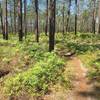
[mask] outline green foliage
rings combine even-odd
[[[0,61],[1,66],[5,66],[9,64],[9,66],[13,67],[13,71],[14,70],[19,67],[20,67],[22,73],[19,73],[19,71],[13,74],[12,73],[10,77],[9,74],[4,81],[4,88],[6,92],[10,95],[17,94],[15,95],[22,93],[22,91],[26,91],[27,92],[35,95],[38,94],[43,94],[47,92],[51,84],[54,84],[60,82],[63,87],[63,85],[66,87],[70,86],[71,74],[68,73],[68,71],[66,71],[67,75],[63,76],[62,74],[64,74],[63,71],[64,67],[64,63],[61,58],[54,53],[48,53],[48,37],[41,35],[40,42],[41,43],[36,43],[34,40],[34,35],[28,35],[26,40],[25,40],[22,42],[18,42],[17,38],[15,38],[11,36],[11,40],[6,41],[1,39],[0,42],[0,57],[1,63]],[[89,77],[91,78],[98,77],[100,76],[100,62],[99,58],[100,50],[100,35],[96,35],[89,33],[81,33],[77,32],[79,33],[75,36],[74,33],[67,33],[66,37],[64,39],[63,36],[61,33],[56,34],[56,39],[55,43],[56,43],[54,52],[57,52],[64,51],[64,53],[75,51],[75,52],[80,58],[86,66],[90,69],[89,73]],[[9,62],[13,62],[17,64],[10,64]],[[22,66],[25,66],[23,67],[25,70],[22,69]],[[68,67],[70,65],[69,63]],[[72,70],[71,68],[70,71]],[[66,76],[66,80],[65,78]]]
[[[58,51],[58,53],[60,49],[60,51],[62,50],[67,52],[71,51],[69,52],[73,51],[78,55],[85,65],[85,66],[89,68],[89,76],[91,79],[96,77],[100,77],[100,59],[99,61],[100,57],[100,35],[98,35],[90,33],[82,33],[78,32],[77,35],[74,35],[74,33],[67,33],[66,38],[63,40],[60,39],[62,38],[60,34],[58,35],[57,36],[57,41],[56,48]]]
[[[91,66],[93,66],[93,70],[91,72],[90,70],[89,77],[94,79],[94,78],[98,79],[96,80],[100,82],[99,78],[100,76],[100,58],[97,57],[96,60],[91,63]]]
[[[84,55],[80,55],[80,59],[82,60],[86,67],[90,68],[89,69],[88,77],[91,79],[95,79],[96,82],[96,80],[100,82],[99,78],[100,76],[100,56],[99,58],[100,51],[98,50],[94,52],[92,52],[90,51],[85,53]]]
[[[79,33],[78,31],[77,35],[72,34],[74,33],[67,34],[65,40],[64,41],[60,41],[59,44],[60,47],[66,48],[71,51],[75,51],[77,54],[78,55],[83,54],[89,51],[91,51],[92,52],[100,49],[100,43],[99,45],[100,41],[100,36],[99,35],[95,35],[90,33]],[[60,38],[61,38],[59,35],[57,42],[59,39]],[[57,48],[59,48],[58,46]]]
[[[23,90],[23,89],[28,92],[33,93],[43,93],[47,92],[48,88],[49,85],[56,82],[59,76],[61,75],[64,68],[64,62],[57,56],[53,53],[46,53],[45,56],[46,57],[42,60],[36,63],[33,67],[26,71],[17,75],[16,75],[13,77],[8,78],[4,83],[5,83],[5,89],[6,91],[9,95],[14,94],[21,93],[19,92]]]

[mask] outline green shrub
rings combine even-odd
[[[91,72],[90,70],[89,77],[93,79],[95,78],[99,79],[100,77],[100,58],[97,59],[91,63],[91,66],[93,66],[93,70]],[[100,80],[98,80],[99,81],[100,83]]]
[[[35,64],[33,68],[31,68],[28,70],[24,72],[9,78],[4,82],[5,86],[4,90],[10,95],[15,94],[17,94],[24,90],[30,93],[41,93],[39,94],[47,92],[48,88],[49,85],[56,82],[59,76],[61,76],[62,72],[64,68],[64,62],[57,56],[53,53],[47,53],[46,52],[45,57],[44,59],[39,61],[39,62]]]

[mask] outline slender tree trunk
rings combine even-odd
[[[45,30],[45,34],[47,37],[48,27],[48,0],[46,0],[46,6],[47,4],[46,13],[46,21]]]
[[[39,35],[38,22],[38,0],[35,0],[35,31],[36,37],[36,41],[39,42]]]
[[[3,11],[4,17],[3,15],[4,19],[3,21],[4,25],[3,23],[4,27],[4,39],[7,40],[8,40],[8,26],[7,13],[7,0],[4,0],[4,7],[3,5],[4,9]]]
[[[77,0],[75,0],[75,36],[77,33]]]
[[[96,18],[95,19],[96,15],[96,10],[95,12],[96,8],[95,6],[97,5],[95,4],[96,2],[97,1],[93,0],[93,20],[92,27],[92,31],[95,35],[95,30]]]
[[[65,10],[64,12],[65,8],[64,10],[65,6],[64,8],[64,1],[63,3],[63,7],[62,11],[63,21],[63,26],[62,24],[63,28],[63,36],[65,32],[64,30],[65,24],[64,26],[65,22],[64,24],[65,14]]]
[[[98,32],[100,35],[100,19],[99,22]]]
[[[80,0],[77,0],[77,12],[78,16],[77,20],[78,18],[77,22],[78,26],[77,25],[77,30],[80,31],[80,25],[81,27],[80,22],[81,15],[80,12]]]
[[[26,39],[27,33],[27,26],[26,15],[27,11],[26,13],[27,5],[27,0],[24,0],[24,34]]]
[[[69,28],[68,30],[69,26],[70,14],[71,4],[71,0],[69,0],[68,10],[67,23],[66,28],[66,32],[70,31],[69,30]]]
[[[12,17],[11,6],[10,8],[10,22],[11,26],[10,24],[11,28],[11,33],[13,33],[13,27],[12,22],[13,24]]]
[[[56,15],[55,14],[56,10],[55,12],[56,6],[56,0],[50,0],[50,11],[49,24],[49,51],[52,52],[50,51],[54,50],[55,40],[55,19]]]
[[[98,15],[99,20],[98,23],[98,32],[100,35],[100,0],[98,1],[99,3]]]
[[[22,41],[23,39],[23,33],[22,20],[22,0],[18,0],[18,29],[19,37],[19,41]]]
[[[1,26],[3,37],[4,39],[4,31],[3,22],[2,11],[1,2],[0,4],[0,12],[1,22]]]
[[[14,0],[14,31],[16,35],[16,0]]]

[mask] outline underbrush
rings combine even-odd
[[[56,83],[60,76],[61,76],[64,69],[64,63],[62,59],[61,59],[53,53],[46,53],[45,55],[46,57],[42,60],[41,60],[34,65],[33,67],[22,73],[18,73],[20,74],[13,76],[15,77],[9,77],[4,83],[5,85],[4,86],[7,93],[7,94],[11,95],[14,94],[18,94],[22,91],[26,91],[32,94],[36,93],[35,94],[35,95],[38,94],[43,94],[47,92],[48,91],[48,87],[52,84]]]
[[[79,56],[82,61],[89,70],[88,77],[92,80],[96,80],[94,81],[100,82],[100,55],[99,57],[100,53],[100,50],[97,50],[93,52],[89,51],[87,52],[83,55],[81,55]]]
[[[9,75],[4,79],[3,84],[3,88],[7,95],[18,95],[22,93],[22,92],[26,92],[30,94],[37,95],[42,95],[46,93],[47,93],[50,88],[50,86],[55,85],[59,83],[62,85],[65,85],[65,87],[69,88],[71,84],[72,70],[73,69],[69,69],[69,71],[65,71],[65,63],[64,58],[62,58],[55,53],[62,51],[63,51],[63,53],[71,52],[75,52],[76,56],[80,57],[80,58],[83,62],[89,69],[89,77],[92,79],[100,76],[100,36],[88,33],[84,34],[82,33],[78,33],[75,37],[74,33],[68,33],[64,38],[63,35],[61,33],[57,33],[59,34],[56,34],[55,48],[54,52],[50,53],[48,53],[48,40],[47,36],[41,35],[39,44],[34,41],[35,37],[33,34],[33,36],[29,35],[28,34],[27,39],[22,42],[19,42],[17,38],[11,37],[11,40],[6,41],[1,39],[0,42],[0,61],[1,59],[0,66],[1,64],[0,68],[4,68],[9,65],[11,67],[13,67],[13,70],[18,69],[16,73]],[[66,62],[68,62],[68,59],[66,59]],[[26,70],[23,70],[23,68],[26,68]],[[66,70],[68,70],[68,69],[66,66]],[[71,64],[67,65],[67,66],[71,66],[69,65]],[[21,71],[18,70],[21,69]],[[12,63],[13,61],[13,65]]]
[[[13,70],[18,69],[16,73],[14,71],[14,74],[8,75],[9,76],[5,78],[3,82],[3,87],[4,92],[8,95],[19,95],[23,92],[24,92],[35,95],[41,95],[47,93],[51,86],[56,84],[62,84],[66,86],[66,88],[70,88],[70,80],[69,75],[70,74],[66,75],[66,80],[63,76],[64,68],[64,60],[59,57],[58,55],[53,52],[52,53],[48,53],[48,46],[47,37],[43,36],[41,36],[41,41],[40,43],[36,43],[34,40],[34,36],[29,36],[31,35],[27,36],[27,39],[22,42],[19,42],[17,39],[13,40],[14,39],[7,41],[1,40],[0,44],[2,44],[2,49],[3,49],[7,50],[4,52],[7,54],[9,50],[10,54],[11,53],[10,55],[5,55],[2,50],[2,55],[4,56],[0,57],[3,59],[2,62],[3,63],[9,64],[10,67],[13,67]],[[9,63],[13,61],[15,58],[16,66]],[[23,70],[23,68],[27,68],[27,70]],[[19,67],[22,70],[20,71],[19,72]],[[11,60],[8,62],[9,58]],[[1,57],[5,56],[4,57],[4,58]]]
[[[80,58],[87,68],[89,68],[89,72],[88,75],[90,79],[97,79],[98,82],[100,79],[100,35],[98,35],[90,33],[79,33],[78,31],[77,35],[74,35],[74,33],[69,33],[71,34],[68,33],[63,41],[61,39],[62,35],[61,37],[59,34],[57,38],[61,38],[59,39],[58,39],[57,43],[56,48],[61,48],[61,50],[63,50],[65,52],[75,52],[76,56],[78,56]]]

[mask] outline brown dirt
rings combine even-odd
[[[87,77],[86,78],[87,73],[87,69],[83,66],[80,60],[74,57],[72,60],[72,62],[74,66],[75,74],[75,78],[73,83],[74,87],[73,92],[72,90],[73,94],[73,100],[95,100],[91,97],[92,96],[87,94],[92,90],[92,85],[87,83],[89,83],[89,81]],[[85,92],[86,95],[84,95]]]
[[[75,58],[77,57],[72,57],[70,62],[74,69],[74,76],[75,76],[73,80],[73,84],[74,88],[69,92],[60,92],[53,94],[55,93],[53,93],[49,95],[45,96],[44,100],[100,100],[100,87],[97,87],[92,83],[90,81],[87,77],[86,74],[87,76],[87,69],[85,68],[80,60],[81,59]]]
[[[2,100],[95,100],[100,100],[100,86],[98,87],[93,84],[93,82],[89,82],[91,81],[87,78],[87,74],[88,70],[85,68],[80,60],[81,59],[75,58],[77,57],[72,57],[70,61],[69,62],[73,68],[74,72],[73,71],[75,78],[74,76],[73,82],[73,86],[74,86],[72,90],[68,91],[63,91],[61,88],[61,91],[54,91],[51,93],[47,95],[41,99],[42,98],[36,99],[28,97],[26,96],[28,95],[20,96],[20,98],[13,98],[5,99],[7,97],[4,97],[4,99],[2,97]]]

